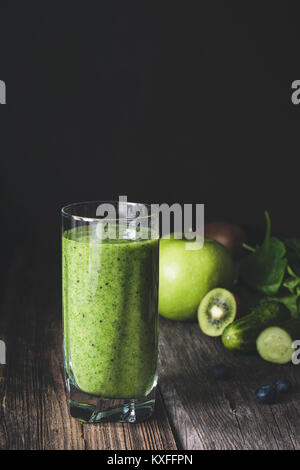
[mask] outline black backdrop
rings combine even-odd
[[[300,15],[295,2],[165,1],[22,1],[0,0],[0,78],[7,84],[7,105],[0,107],[1,203],[2,238],[7,241],[32,240],[37,237],[37,226],[43,221],[55,240],[59,231],[59,209],[64,203],[92,199],[113,199],[120,195],[143,202],[181,202],[206,203],[206,220],[228,220],[256,228],[264,228],[263,210],[270,209],[275,233],[300,235],[298,208],[299,194],[300,108],[291,103],[291,82],[300,78]]]

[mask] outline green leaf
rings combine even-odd
[[[277,300],[277,301],[282,303],[287,307],[291,314],[293,318],[300,318],[300,304],[299,306],[300,300],[300,296],[299,294],[297,295],[291,295],[280,297],[275,297],[271,299],[273,300]]]
[[[255,252],[250,254],[242,260],[240,268],[240,275],[241,279],[245,284],[261,293],[268,295],[273,295],[277,293],[283,281],[284,276],[287,264],[286,253],[286,249],[284,243],[277,238],[270,236],[271,228],[269,215],[266,211],[265,214],[267,225],[265,238],[261,246],[258,246]]]
[[[296,288],[299,287],[300,287],[300,278],[298,277],[289,277],[291,278],[287,278],[283,283],[283,286],[287,288],[293,295],[294,293]]]

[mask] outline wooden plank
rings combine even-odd
[[[125,449],[176,449],[176,444],[160,396],[158,396],[157,410],[153,419],[141,424],[110,424],[84,425],[69,417],[68,403],[63,380],[63,366],[61,350],[61,319],[60,282],[58,275],[60,260],[52,255],[45,259],[46,245],[43,250],[38,250],[35,256],[31,248],[26,256],[26,247],[20,247],[15,251],[0,311],[0,335],[7,345],[7,365],[2,367],[2,377],[0,381],[0,448],[5,449]]]
[[[120,450],[125,449],[148,450],[174,450],[178,448],[171,430],[161,398],[159,391],[157,397],[156,408],[153,419],[137,424],[132,425],[128,424],[113,424],[105,423],[92,426],[87,425],[83,427],[83,434],[85,441],[86,449],[109,449]]]
[[[184,449],[300,449],[300,413],[298,392],[300,384],[299,369],[292,365],[282,366],[269,364],[256,356],[245,356],[235,355],[225,350],[219,339],[210,338],[202,334],[196,323],[182,323],[160,319],[160,377],[159,382],[168,411],[168,415],[173,427],[175,435]],[[253,397],[254,390],[264,384],[272,384],[278,378],[283,376],[289,378],[294,386],[294,392],[286,397],[279,403],[270,406],[257,404]],[[224,382],[216,381],[210,374],[210,367],[217,363],[226,364],[232,370],[232,380]]]
[[[1,402],[0,447],[6,449],[84,448],[80,425],[68,425],[67,402],[63,391],[62,374],[60,358],[55,349],[57,328],[56,329],[57,318],[53,309],[53,293],[50,289],[47,293],[37,290],[43,287],[44,282],[43,271],[34,271],[34,252],[31,251],[31,257],[25,255],[24,249],[19,247],[15,252],[3,303],[1,307],[1,337],[4,335],[7,346],[7,363],[1,385]],[[48,269],[47,265],[43,268]]]

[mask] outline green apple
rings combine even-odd
[[[191,320],[196,318],[197,309],[202,298],[212,289],[216,287],[221,287],[230,288],[233,283],[234,271],[232,259],[228,251],[224,246],[213,240],[205,239],[203,246],[198,249],[188,249],[188,244],[194,242],[183,240],[177,240],[173,237],[170,239],[161,239],[160,244],[159,279],[159,313],[164,317],[175,320]]]

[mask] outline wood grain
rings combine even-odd
[[[61,315],[60,288],[58,276],[59,256],[54,260],[45,256],[45,245],[43,250],[27,251],[25,247],[19,247],[15,251],[2,301],[0,313],[0,337],[7,343],[7,364],[2,367],[2,376],[0,380],[0,448],[5,449],[123,449],[176,449],[176,443],[159,393],[155,416],[149,421],[139,424],[110,424],[84,425],[69,417],[67,397],[64,387],[61,342]]]
[[[174,427],[174,434],[185,449],[300,449],[300,405],[299,401],[300,381],[299,368],[293,365],[281,366],[266,363],[257,356],[245,356],[235,355],[225,349],[218,339],[209,338],[201,333],[197,324],[173,322],[161,319],[160,324],[160,385],[169,417]],[[270,406],[257,404],[253,397],[254,390],[264,384],[272,384],[278,378],[283,376],[290,379],[293,385],[294,392],[284,398],[278,403]],[[228,381],[217,381],[210,375],[210,366],[221,362],[231,368],[232,379]]]

